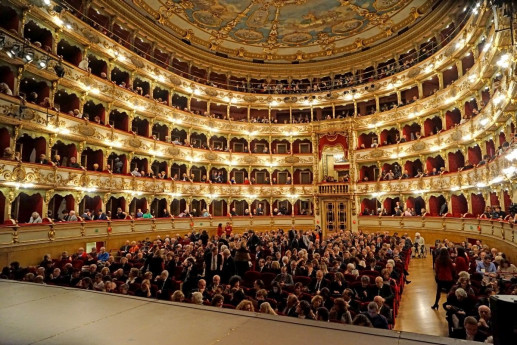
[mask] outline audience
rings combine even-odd
[[[488,298],[493,295],[504,294],[517,295],[517,270],[507,270],[510,265],[506,259],[506,255],[497,249],[483,245],[481,241],[465,242],[454,244],[446,239],[442,241],[437,241],[431,251],[436,259],[435,267],[446,267],[447,275],[451,274],[453,286],[442,286],[448,293],[446,301],[443,305],[446,315],[446,319],[448,324],[449,336],[456,338],[477,341],[483,341],[492,335],[492,329],[491,312]],[[442,279],[446,276],[440,272]],[[446,262],[445,266],[439,263]]]
[[[108,252],[105,247],[86,253],[82,247],[71,257],[65,251],[60,257],[53,260],[47,254],[40,266],[21,268],[16,262],[3,269],[2,278],[14,279],[138,296],[213,306],[317,320],[361,324],[372,324],[376,327],[385,328],[393,324],[400,296],[398,292],[404,283],[403,278],[384,281],[380,274],[388,259],[402,257],[402,261],[392,268],[395,276],[403,277],[410,256],[405,237],[389,236],[386,232],[377,234],[341,232],[332,234],[323,240],[320,227],[312,231],[284,230],[274,230],[262,233],[250,231],[240,234],[223,232],[210,238],[206,232],[162,237],[158,236],[154,241],[148,240],[127,242],[120,249]],[[379,263],[372,268],[366,265],[367,258]],[[375,280],[375,285],[369,284],[369,275]],[[217,255],[217,260],[211,260],[213,252]],[[366,316],[366,321],[362,320],[360,315]]]

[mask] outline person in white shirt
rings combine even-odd
[[[140,177],[142,176],[140,172],[139,171],[138,167],[135,167],[133,171],[132,170],[131,175],[136,177]]]
[[[30,218],[29,223],[42,223],[42,218],[40,216],[38,212],[33,212]]]
[[[425,241],[423,237],[418,232],[415,234],[414,247],[415,245],[415,250],[414,257],[426,257]]]
[[[89,61],[87,57],[84,57],[80,62],[78,66],[79,68],[84,70],[88,72],[90,72],[89,63]]]

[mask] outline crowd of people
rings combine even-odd
[[[229,224],[210,237],[206,231],[139,241],[128,241],[121,247],[108,253],[104,247],[87,252],[81,247],[71,255],[65,251],[57,259],[46,254],[39,266],[21,267],[16,261],[3,269],[2,278],[100,291],[243,310],[301,318],[361,325],[386,329],[393,325],[403,288],[407,281],[407,269],[412,243],[408,236],[390,235],[386,233],[352,233],[347,231],[331,234],[325,240],[319,227],[312,231],[276,230],[259,233],[250,230],[242,234],[234,234]]]
[[[489,301],[490,296],[505,294],[517,295],[517,267],[509,262],[506,254],[495,248],[490,248],[478,240],[474,243],[470,242],[464,242],[457,244],[445,240],[436,242],[432,250],[434,261],[435,278],[437,283],[436,297],[435,302],[431,308],[437,311],[440,307],[439,303],[442,292],[447,292],[447,300],[441,305],[445,311],[450,337],[470,340],[491,342],[493,327],[491,315],[491,307]]]

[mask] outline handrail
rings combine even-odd
[[[358,216],[358,225],[360,229],[376,231],[395,231],[404,233],[406,231],[419,231],[425,239],[427,244],[434,243],[434,238],[430,238],[428,234],[433,231],[440,236],[440,240],[454,235],[457,236],[476,238],[483,238],[490,242],[489,245],[497,248],[503,243],[510,246],[511,250],[506,250],[505,253],[509,257],[512,262],[517,262],[517,235],[516,237],[517,224],[505,221],[495,220],[484,220],[473,218],[418,216],[408,217],[400,216]]]

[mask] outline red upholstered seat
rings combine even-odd
[[[268,288],[268,290],[271,286],[271,283],[276,276],[274,273],[268,272],[263,272],[261,278],[265,284],[266,288]]]
[[[311,282],[311,278],[310,277],[302,276],[294,276],[293,279],[295,283],[300,282],[305,286],[309,286]]]
[[[253,287],[253,284],[255,280],[257,280],[261,279],[262,273],[257,271],[246,271],[244,275],[244,285],[247,287]]]

